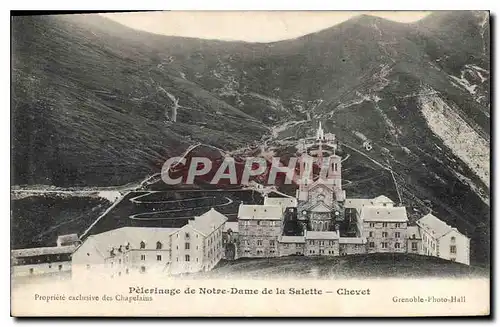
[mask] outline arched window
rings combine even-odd
[[[156,248],[157,250],[162,249],[162,243],[158,241],[156,244]]]
[[[451,238],[451,242],[455,242],[456,240],[456,239],[453,235]]]
[[[145,249],[146,244],[145,243],[144,241],[141,241],[140,245],[140,249]]]

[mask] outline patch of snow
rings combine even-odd
[[[463,74],[462,73],[462,78],[459,78],[455,76],[450,75],[450,78],[454,79],[455,81],[465,89],[472,95],[474,95],[476,92],[477,85],[471,85],[467,79],[463,78]],[[457,85],[453,83],[452,83],[455,87]]]
[[[390,119],[385,113],[378,105],[375,101],[375,106],[374,104],[375,109],[383,119],[387,126],[391,135],[397,139],[400,132],[398,129]]]
[[[248,93],[247,94],[247,95],[266,101],[273,107],[273,109],[280,111],[286,111],[286,108],[282,105],[282,101],[279,99],[272,98],[264,95],[252,92]]]
[[[406,147],[402,147],[403,151],[407,154],[410,155],[412,153],[410,149]]]
[[[307,120],[304,120],[300,121],[296,121],[286,122],[282,124],[274,126],[271,128],[271,132],[273,137],[276,138],[279,136],[279,133],[303,123],[307,122]]]
[[[478,66],[476,65],[468,64],[466,65],[465,66],[465,67],[473,69],[484,72],[484,73],[488,73],[489,75],[489,71]]]
[[[438,96],[418,97],[420,107],[429,127],[457,157],[461,159],[485,184],[489,189],[490,177],[490,143],[485,139],[451,107],[442,99]]]
[[[121,196],[120,192],[116,191],[100,191],[98,194],[99,197],[104,198],[113,203],[118,200]]]
[[[383,36],[382,33],[382,32],[378,26],[376,22],[372,24],[374,25],[373,26],[378,32],[381,37]]]

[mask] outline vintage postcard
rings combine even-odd
[[[11,315],[17,316],[291,317],[490,316],[490,17],[488,11],[386,12],[305,11],[301,12],[193,12],[162,11],[146,12],[12,16],[12,60]]]

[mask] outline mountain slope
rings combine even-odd
[[[221,100],[197,84],[161,71],[149,52],[120,43],[115,46],[114,39],[95,35],[91,32],[74,28],[64,17],[14,17],[13,30],[13,116],[15,167],[14,183],[70,185],[80,184],[93,185],[121,183],[142,178],[169,156],[175,155],[188,146],[193,139],[227,148],[241,146],[251,136],[265,133],[266,129],[254,118]],[[179,105],[176,122],[170,121],[171,108]],[[94,178],[92,171],[100,171]]]
[[[430,210],[468,235],[473,235],[472,255],[479,261],[487,262],[489,249],[490,107],[489,15],[485,12],[438,12],[412,24],[397,23],[375,17],[361,15],[330,28],[295,39],[269,43],[230,42],[163,36],[133,30],[96,15],[13,18],[13,184],[52,184],[60,186],[126,184],[158,171],[167,157],[180,154],[190,145],[201,142],[244,156],[261,152],[292,156],[299,139],[312,135],[320,120],[326,130],[336,134],[341,143],[346,189],[349,196],[374,196],[385,194],[408,205],[412,221]],[[374,148],[368,152],[362,145],[368,138]]]

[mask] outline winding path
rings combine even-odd
[[[225,206],[232,204],[234,201],[228,197],[224,197],[227,201],[224,203],[214,205],[190,207],[178,209],[174,209],[161,211],[157,211],[143,212],[138,214],[130,215],[129,218],[133,220],[154,220],[175,219],[190,218],[193,216],[177,217],[141,217],[145,215],[156,214],[160,214],[178,212],[186,211],[188,209],[196,209],[213,208]],[[166,202],[176,202],[193,200],[202,199],[200,198],[191,198],[187,199],[170,201],[170,200]],[[164,201],[153,201],[148,203],[167,203]],[[204,197],[207,198],[211,198],[216,199],[216,197]]]

